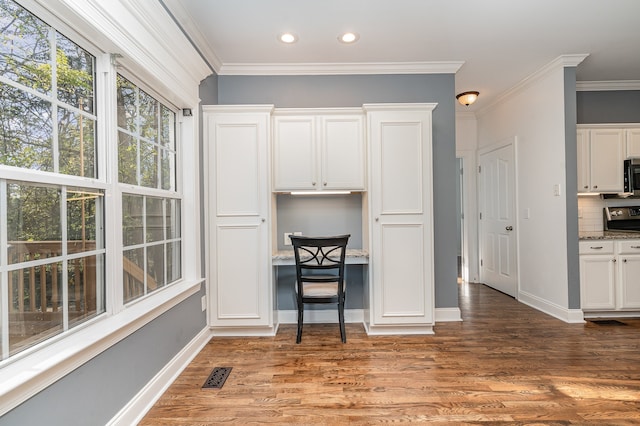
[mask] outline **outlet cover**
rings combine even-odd
[[[290,236],[294,233],[289,232],[285,232],[284,235],[284,245],[287,246],[291,246],[292,244],[290,238]]]

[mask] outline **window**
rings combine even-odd
[[[119,183],[128,184],[123,190],[122,202],[123,232],[123,300],[127,303],[181,278],[181,250],[180,219],[181,203],[177,196],[175,166],[176,161],[175,116],[174,112],[120,74],[117,78],[118,128],[118,159]],[[159,197],[145,188],[158,189],[168,196]]]
[[[11,0],[0,0],[0,147],[0,166],[10,166],[20,169],[23,180],[10,179],[18,173],[4,169],[0,175],[0,290],[1,358],[5,359],[57,334],[61,333],[105,312],[104,190],[78,178],[96,178],[98,174],[96,164],[95,57]],[[74,176],[78,183],[72,184],[74,178],[62,180],[61,175]]]
[[[183,272],[181,219],[183,202],[177,179],[176,109],[161,102],[130,75],[119,75],[104,53],[88,51],[12,0],[0,0],[0,207],[0,360],[5,360],[107,313],[116,314],[129,306],[132,302],[180,280]],[[105,112],[105,105],[115,105],[115,116]],[[116,80],[116,85],[109,87],[99,82]],[[103,129],[117,129],[117,138],[111,138],[112,132]],[[123,271],[109,274],[119,268],[121,258]],[[106,170],[118,171],[112,178]],[[117,150],[117,158],[108,154]]]

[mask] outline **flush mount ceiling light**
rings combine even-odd
[[[356,33],[351,32],[347,32],[338,36],[338,40],[343,43],[348,44],[354,43],[359,40],[359,35]]]
[[[282,43],[289,44],[295,43],[298,39],[296,35],[292,33],[286,32],[287,33],[283,33],[278,36],[278,40],[282,42]]]
[[[475,91],[467,91],[457,95],[456,98],[459,102],[459,103],[463,105],[468,106],[475,102],[476,101],[479,94],[479,92]]]

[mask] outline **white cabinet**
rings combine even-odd
[[[207,219],[208,239],[207,244],[209,292],[209,323],[215,334],[252,335],[274,335],[276,328],[273,305],[275,298],[272,282],[271,259],[271,194],[269,186],[269,143],[271,106],[203,106],[203,129],[206,159],[204,169],[207,173]]]
[[[628,241],[620,241],[618,244],[618,256],[617,260],[618,266],[618,275],[620,283],[620,308],[625,309],[640,309],[640,240],[632,240]]]
[[[640,310],[640,305],[640,245],[640,240],[629,240],[611,241],[594,240],[580,242],[581,305],[583,310],[594,311]]]
[[[625,129],[604,127],[593,128],[579,127],[577,134],[578,156],[578,192],[604,192],[615,193],[624,191],[623,172],[623,164],[625,152]]]
[[[364,106],[367,114],[370,161],[368,218],[370,231],[370,272],[371,288],[369,296],[369,306],[365,315],[365,325],[369,334],[420,334],[433,333],[434,313],[434,285],[432,205],[432,166],[431,115],[435,104],[401,105],[370,104]]]
[[[612,310],[616,308],[615,291],[615,269],[616,261],[614,253],[614,245],[613,241],[605,241],[595,240],[593,241],[583,241],[579,242],[580,254],[581,303],[582,310]]]
[[[274,191],[317,190],[350,190],[361,191],[365,189],[365,153],[363,115],[360,109],[307,109],[303,110],[277,109],[273,118],[273,157]]]
[[[640,127],[635,129],[626,129],[626,158],[640,158]]]

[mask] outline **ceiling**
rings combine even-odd
[[[627,81],[629,87],[640,89],[640,0],[233,0],[160,0],[217,74],[296,74],[422,72],[415,70],[456,69],[456,93],[473,89],[481,92],[478,101],[469,107],[457,106],[459,111],[473,111],[483,108],[521,81],[562,55],[589,54],[577,68],[577,80],[583,82]],[[338,42],[338,34],[352,30],[361,36],[355,44],[349,45]],[[288,46],[278,41],[277,35],[290,30],[300,38],[296,43]]]

